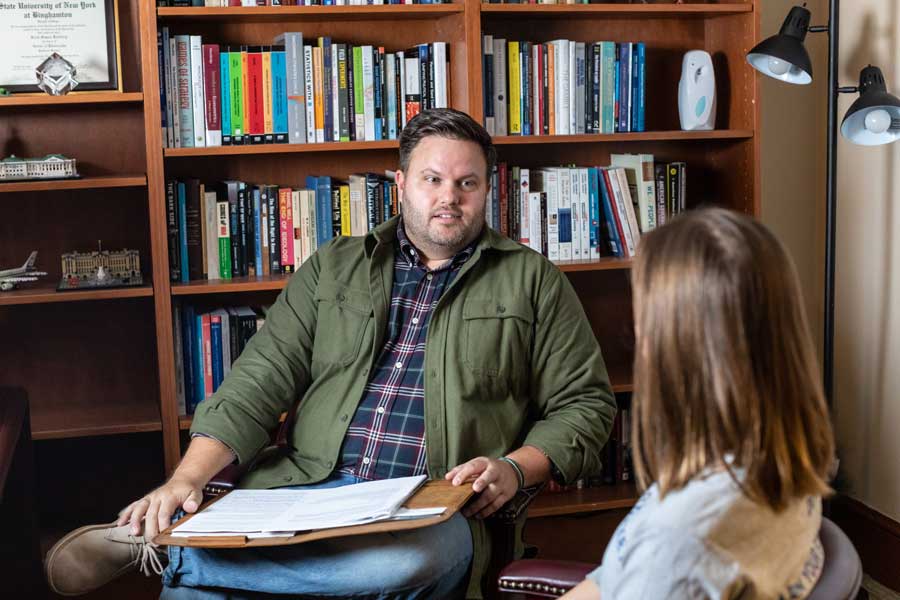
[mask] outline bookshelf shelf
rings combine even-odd
[[[754,138],[753,130],[734,129],[707,131],[655,131],[631,133],[599,134],[522,136],[496,136],[492,139],[496,145],[550,144],[629,142],[688,141],[723,140],[743,140]]]
[[[597,260],[584,260],[562,261],[556,263],[560,270],[564,272],[589,271],[620,270],[627,270],[631,268],[632,264],[632,259],[627,259],[608,257]]]
[[[160,431],[162,427],[158,407],[153,401],[137,401],[122,397],[116,399],[115,403],[91,404],[78,403],[62,406],[57,406],[52,410],[43,410],[32,413],[32,430],[34,439],[40,440],[144,432]]]
[[[44,94],[16,94],[5,97],[0,97],[0,108],[9,107],[42,106],[63,106],[79,104],[143,103],[144,97],[142,92],[129,92],[125,93],[115,92],[73,92],[64,96],[51,96]]]
[[[744,3],[714,4],[701,3],[697,4],[652,4],[648,5],[632,4],[627,5],[615,4],[603,4],[573,5],[564,4],[550,5],[515,4],[482,4],[481,9],[482,14],[491,16],[536,18],[541,17],[574,18],[595,16],[605,18],[620,16],[635,17],[705,17],[746,13],[753,12],[753,4]]]
[[[30,181],[0,183],[0,193],[25,192],[33,192],[90,189],[132,187],[139,187],[146,186],[147,182],[146,174],[120,175],[85,177],[77,179]]]
[[[179,7],[157,8],[158,17],[167,21],[197,22],[201,21],[258,22],[309,21],[332,20],[415,20],[446,16],[463,13],[465,8],[463,4],[443,4],[435,5],[303,6],[207,8]]]
[[[528,518],[536,518],[577,514],[632,507],[639,497],[636,486],[633,482],[623,482],[612,485],[607,485],[590,488],[572,490],[560,492],[542,492],[531,504],[528,509]]]
[[[37,286],[27,287],[4,292],[0,292],[0,306],[7,306],[33,304],[120,299],[153,297],[153,288],[149,286],[101,290],[56,292],[56,282],[50,283],[40,282]],[[23,286],[29,286],[26,282]]]
[[[270,290],[281,290],[287,283],[291,274],[284,275],[273,275],[261,277],[241,277],[228,280],[217,279],[211,280],[197,280],[186,283],[173,283],[171,290],[172,296],[243,292],[250,292]]]
[[[169,148],[163,150],[165,158],[184,157],[271,154],[307,153],[380,150],[396,149],[400,146],[398,140],[381,140],[379,141],[349,142],[335,142],[308,144],[257,144],[230,146],[192,148]]]

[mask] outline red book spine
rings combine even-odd
[[[218,44],[203,44],[202,49],[204,70],[205,114],[207,131],[221,131],[221,100],[220,95],[221,91],[220,74],[220,52]]]
[[[255,49],[248,52],[249,86],[249,133],[261,135],[265,134],[264,121],[264,109],[262,95],[263,76],[262,75],[262,52]]]
[[[611,210],[614,216],[615,224],[621,243],[622,250],[624,257],[630,257],[622,225],[621,219],[625,218],[625,215],[620,215],[612,186],[609,179],[610,175],[608,169],[600,169],[600,173],[602,177],[601,184],[605,185],[610,200]]]
[[[289,273],[294,271],[294,250],[292,192],[291,188],[279,188],[279,224],[282,272]]]

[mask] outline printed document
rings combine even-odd
[[[403,515],[406,511],[397,514],[405,502],[426,480],[426,475],[419,476],[371,481],[336,488],[312,489],[235,490],[174,529],[172,534],[179,537],[238,534],[250,537],[289,536],[299,531],[303,531],[357,525],[390,519],[396,516],[403,518],[420,518],[433,515],[437,508],[428,513]]]

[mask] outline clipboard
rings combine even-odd
[[[403,506],[412,509],[443,506],[447,509],[440,515],[418,519],[390,521],[384,521],[362,525],[329,528],[318,530],[300,532],[290,537],[269,537],[248,539],[245,535],[237,534],[230,536],[173,536],[171,531],[226,495],[218,497],[202,505],[197,512],[186,516],[171,525],[155,537],[153,543],[160,545],[167,545],[209,548],[245,548],[289,545],[331,538],[415,529],[435,525],[448,520],[458,511],[474,493],[470,483],[454,487],[448,480],[428,480],[411,496]]]

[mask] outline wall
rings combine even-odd
[[[894,520],[900,520],[900,360],[900,186],[894,174],[900,166],[900,144],[871,148],[853,145],[840,138],[838,154],[838,197],[834,419],[842,462],[839,489]],[[824,253],[825,135],[827,100],[827,35],[810,33],[806,40],[815,72],[812,86],[791,86],[761,77],[762,220],[784,241],[797,265],[816,341],[821,349]],[[882,67],[890,92],[900,92],[900,4],[895,0],[845,0],[840,19],[840,85],[857,85],[860,69],[870,62]],[[776,33],[794,1],[766,0],[761,17],[763,38]],[[813,24],[826,24],[827,0],[809,1]],[[839,122],[857,95],[842,95],[839,106]]]

